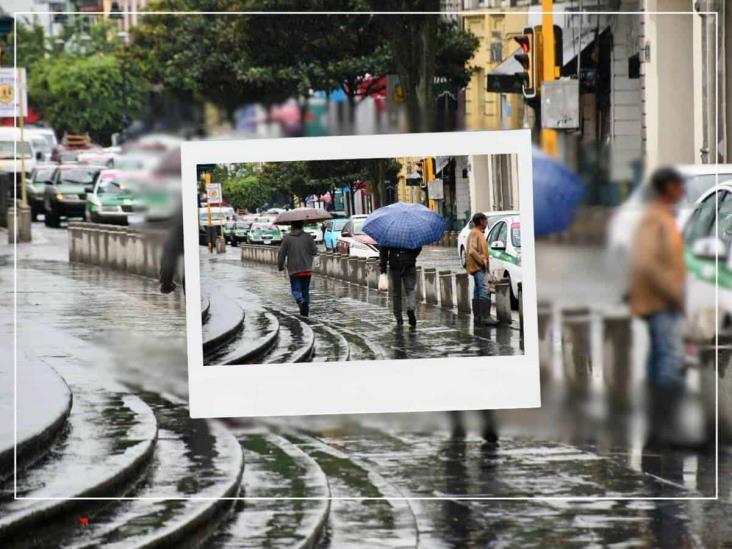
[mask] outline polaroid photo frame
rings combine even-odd
[[[270,139],[194,141],[183,143],[181,152],[185,258],[185,279],[190,413],[193,418],[207,418],[493,409],[540,407],[540,389],[533,220],[531,142],[529,130],[493,131]],[[199,226],[197,166],[201,164],[221,164],[415,157],[477,156],[494,154],[515,154],[518,178],[523,306],[523,353],[508,356],[442,357],[437,358],[335,362],[270,363],[231,365],[204,364],[201,276],[201,261],[210,254],[199,242]]]

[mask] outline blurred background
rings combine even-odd
[[[95,394],[93,382],[76,380],[72,362],[88,363],[91,373],[122,384],[113,394],[138,398],[153,411],[154,422],[189,449],[159,448],[139,452],[160,462],[147,467],[144,486],[112,442],[91,452],[106,457],[89,482],[103,494],[195,495],[209,489],[215,494],[385,496],[384,503],[333,502],[327,510],[315,503],[255,502],[230,507],[162,504],[167,514],[150,507],[91,506],[77,513],[53,512],[60,519],[37,537],[136,545],[174,530],[214,546],[360,545],[482,546],[500,544],[719,546],[732,541],[728,520],[731,492],[728,442],[732,428],[732,376],[729,372],[731,235],[727,207],[732,199],[730,70],[732,6],[721,0],[571,0],[567,1],[475,0],[346,0],[342,2],[173,0],[2,1],[0,104],[11,105],[0,120],[0,223],[18,243],[18,367],[42,362],[60,374],[74,395]],[[180,189],[180,141],[191,139],[232,139],[438,131],[502,130],[530,128],[534,145],[534,198],[537,208],[536,260],[543,408],[458,415],[427,413],[229,421],[225,424],[187,419],[183,292],[158,293],[156,258],[165,241],[175,241]],[[476,211],[511,211],[516,203],[513,161],[493,156],[485,166],[443,158],[412,159],[384,173],[268,174],[266,181],[219,166],[199,166],[199,186],[216,181],[232,214],[309,204],[360,214],[396,201],[420,202],[440,212],[456,234]],[[677,212],[687,266],[684,393],[673,421],[678,438],[664,447],[648,447],[645,388],[646,327],[627,310],[628,268],[636,227],[652,194],[647,176],[659,166],[674,166],[686,177],[686,195]],[[54,479],[90,451],[67,433],[49,429],[38,461],[21,456],[21,492],[67,496],[88,487]],[[403,502],[398,496],[608,496],[606,502]],[[141,239],[139,262],[93,257],[90,229],[118,241]],[[12,345],[13,247],[2,243],[4,347]],[[37,510],[10,500],[0,536],[12,536]],[[183,451],[180,479],[207,470],[206,482],[181,486],[157,469]],[[624,502],[622,497],[718,497],[715,502]],[[459,262],[459,242],[445,241],[438,257]],[[117,467],[133,479],[111,489],[103,482]],[[271,14],[267,11],[336,10],[361,14]],[[490,445],[482,438],[487,422],[496,426],[499,442]],[[430,201],[430,182],[441,179],[444,198]],[[243,478],[235,450],[225,445],[233,435],[243,450]],[[213,527],[204,532],[193,519],[205,513]],[[145,422],[133,405],[123,422]],[[80,404],[60,415],[72,422]],[[25,415],[21,383],[18,416]],[[81,439],[94,436],[77,426]],[[230,12],[260,10],[258,16]],[[100,410],[92,400],[86,414]]]

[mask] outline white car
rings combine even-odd
[[[518,285],[522,280],[521,255],[521,241],[520,218],[517,214],[500,218],[487,233],[487,239],[489,250],[489,268],[496,278],[500,280],[507,279],[511,286],[511,307],[517,310],[519,302]]]
[[[683,228],[687,274],[686,298],[686,309],[687,323],[691,333],[706,339],[714,335],[717,324],[715,296],[718,290],[719,307],[718,328],[728,332],[732,326],[732,251],[732,180],[710,189],[699,197]],[[714,268],[717,257],[719,261],[719,269]]]
[[[377,244],[372,238],[363,232],[363,226],[368,215],[353,215],[343,227],[339,236],[336,241],[335,252],[341,254],[356,257],[375,258],[379,258],[379,252]]]
[[[319,223],[310,224],[304,226],[304,231],[311,235],[314,239],[317,245],[323,242],[323,232]]]
[[[20,173],[21,169],[21,158],[26,174],[30,174],[35,167],[38,159],[38,155],[33,143],[28,136],[24,135],[24,141],[20,142],[20,129],[12,127],[4,127],[0,129],[0,172]]]
[[[645,206],[654,193],[649,182],[645,181],[633,191],[625,202],[615,211],[608,224],[607,241],[607,265],[609,279],[617,282],[620,286],[621,293],[624,293],[627,285],[627,278],[629,254],[637,226],[644,212]],[[706,164],[704,165],[682,165],[674,167],[686,178],[686,194],[677,211],[677,220],[679,227],[683,227],[698,200],[718,183],[732,179],[732,164]]]
[[[465,254],[467,238],[469,233],[473,228],[472,218],[474,214],[473,214],[466,225],[460,232],[457,239],[457,249],[463,268],[465,265]],[[488,217],[488,224],[486,230],[486,235],[496,222],[500,219],[506,216],[520,214],[516,211],[490,211],[482,213]]]

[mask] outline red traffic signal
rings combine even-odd
[[[514,39],[519,45],[524,53],[528,53],[530,50],[530,40],[528,36],[524,34],[514,37]]]
[[[520,46],[521,50],[512,56],[521,66],[523,70],[514,74],[521,83],[523,96],[529,98],[535,97],[536,93],[536,61],[535,36],[534,29],[530,27],[526,27],[521,35],[514,36],[513,40]]]

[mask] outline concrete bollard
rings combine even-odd
[[[144,274],[144,243],[145,235],[138,232],[136,232],[133,240],[132,253],[132,272],[136,274]]]
[[[452,271],[440,271],[439,276],[440,298],[440,303],[442,308],[452,309],[454,305],[453,296],[453,275]]]
[[[471,314],[472,310],[472,306],[469,291],[469,279],[467,273],[455,273],[455,280],[457,299],[457,307],[458,313]]]
[[[349,265],[348,260],[350,259],[345,255],[341,255],[339,258],[339,265],[338,274],[337,278],[343,281],[348,281]]]
[[[449,247],[455,247],[457,244],[457,238],[458,234],[457,231],[451,231],[450,230],[448,243]]]
[[[107,230],[109,233],[108,240],[109,244],[108,251],[108,257],[107,264],[108,268],[115,270],[118,268],[118,250],[119,244],[117,231],[116,231],[111,228]]]
[[[349,282],[355,284],[357,283],[358,258],[354,257],[349,257],[347,263],[348,263],[347,280]]]
[[[156,262],[155,255],[157,248],[153,240],[149,237],[144,239],[144,253],[145,257],[144,264],[145,273],[149,276],[157,276],[159,273],[155,271],[155,266]]]
[[[624,407],[630,403],[631,389],[631,363],[632,333],[630,316],[626,313],[616,314],[603,315],[602,325],[603,329],[603,349],[602,362],[603,376],[611,402],[617,406]]]
[[[91,242],[90,235],[88,230],[81,230],[82,234],[81,257],[81,262],[86,263],[90,263],[91,247]]]
[[[424,278],[423,269],[421,266],[417,266],[416,269],[416,287],[415,285],[416,301],[418,303],[423,303],[424,299]]]
[[[69,262],[73,262],[77,261],[78,248],[78,244],[77,240],[79,236],[78,229],[72,225],[68,230],[69,245],[68,252],[69,252],[68,256]]]
[[[127,257],[128,235],[125,230],[117,230],[118,236],[117,261],[117,270],[125,271],[127,267]]]
[[[553,373],[553,332],[552,325],[553,319],[552,308],[549,303],[539,303],[537,306],[537,318],[539,346],[539,360],[540,368],[543,374],[550,378]]]
[[[90,252],[89,263],[95,265],[100,265],[100,236],[102,229],[97,227],[92,228],[88,229],[89,233],[90,245]]]
[[[568,309],[562,312],[562,358],[565,376],[570,389],[576,394],[586,396],[590,390],[592,373],[591,338],[591,321],[590,310],[584,306],[572,309]]]
[[[379,260],[375,258],[369,258],[366,263],[366,286],[370,289],[378,289],[378,279],[380,272]]]
[[[495,301],[497,318],[500,324],[510,324],[512,320],[510,299],[511,291],[511,287],[509,281],[500,281],[495,284]]]
[[[425,301],[429,304],[436,305],[438,302],[437,273],[435,268],[429,268],[424,270]]]
[[[367,278],[366,268],[367,258],[363,258],[358,258],[357,263],[356,279],[355,283],[362,286],[366,286]]]

